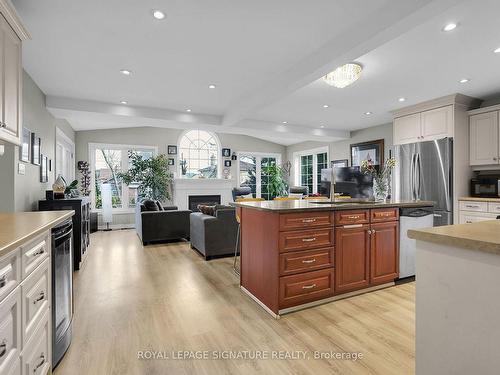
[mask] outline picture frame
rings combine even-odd
[[[31,148],[31,132],[28,128],[23,127],[22,131],[21,144],[19,148],[20,153],[19,157],[20,161],[28,163],[31,162],[32,149]]]
[[[332,160],[330,163],[331,168],[349,167],[349,163],[348,159],[338,159],[336,160]]]
[[[371,160],[374,165],[383,166],[384,160],[384,139],[369,141],[350,145],[351,166],[360,166],[363,160]]]
[[[48,157],[43,155],[41,155],[40,172],[40,182],[43,183],[47,183],[48,181]]]
[[[225,157],[231,157],[231,149],[227,148],[222,148],[222,156]]]
[[[231,167],[231,160],[225,160],[224,163],[224,167]]]
[[[168,165],[170,166],[174,166],[175,164],[175,159],[173,158],[168,158]]]
[[[231,160],[236,161],[237,159],[237,155],[234,151],[231,156]]]
[[[32,152],[32,156],[31,160],[32,164],[36,165],[40,165],[41,163],[41,138],[36,136],[36,135],[33,131],[31,134],[31,140],[32,146],[31,144]]]
[[[168,145],[167,148],[167,154],[170,155],[177,155],[177,146],[175,145]]]

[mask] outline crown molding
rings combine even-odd
[[[27,40],[32,38],[30,34],[23,24],[13,5],[10,0],[0,0],[0,12],[4,17],[15,32],[22,41]]]
[[[462,107],[466,110],[473,108],[477,108],[480,104],[482,100],[464,95],[462,94],[456,93],[431,100],[426,101],[413,105],[402,108],[396,110],[390,111],[393,115],[395,119],[396,118],[421,112],[451,105]]]

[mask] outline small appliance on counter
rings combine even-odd
[[[475,176],[471,179],[470,190],[472,197],[495,198],[500,198],[500,171],[476,171]]]

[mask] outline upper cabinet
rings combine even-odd
[[[453,137],[453,105],[442,107],[398,117],[394,119],[394,144],[404,144],[438,139],[448,137]]]
[[[0,0],[0,140],[16,144],[20,144],[21,131],[22,127],[22,62],[21,58],[22,52],[22,40],[28,39],[29,35],[22,25],[12,5],[9,0]]]
[[[500,155],[499,154],[499,147],[500,143],[499,136],[499,111],[491,111],[482,113],[472,114],[469,119],[470,141],[470,166],[492,165],[499,164]],[[474,113],[478,112],[479,110],[471,111]]]

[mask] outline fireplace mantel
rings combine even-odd
[[[188,209],[188,200],[190,195],[221,195],[221,204],[227,204],[232,201],[232,189],[234,186],[234,181],[231,179],[198,179],[176,178],[173,185],[174,204],[181,210]]]

